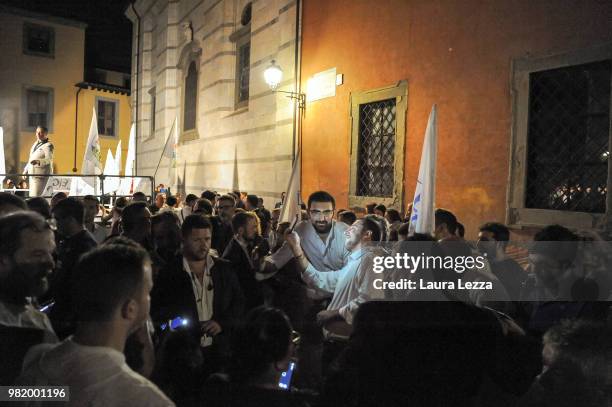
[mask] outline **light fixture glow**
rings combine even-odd
[[[275,64],[275,60],[271,60],[271,64],[264,72],[264,79],[271,89],[276,89],[280,83],[282,79],[283,71],[279,66]]]

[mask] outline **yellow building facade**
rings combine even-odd
[[[0,98],[0,124],[4,131],[4,144],[7,172],[21,173],[29,156],[29,151],[35,139],[36,125],[45,125],[49,130],[49,137],[55,146],[54,161],[54,174],[66,174],[79,173],[95,106],[96,110],[102,156],[103,161],[109,148],[114,153],[119,140],[123,140],[123,162],[126,155],[131,119],[129,90],[119,86],[84,82],[85,23],[0,6]]]

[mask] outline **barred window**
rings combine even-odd
[[[394,168],[396,128],[396,100],[394,98],[385,100],[362,104],[359,107],[359,140],[357,170],[357,196],[393,197],[394,179]]]
[[[611,61],[607,60],[556,69],[533,72],[529,74],[529,91],[526,188],[525,207],[529,208],[598,213],[605,213],[607,192],[610,122],[610,93]]]

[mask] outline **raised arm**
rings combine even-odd
[[[332,294],[333,293],[338,282],[345,270],[341,269],[336,271],[328,271],[322,272],[316,269],[308,260],[304,254],[300,244],[300,239],[297,233],[288,231],[285,236],[286,242],[298,262],[298,266],[300,270],[303,281],[311,287],[319,289]]]

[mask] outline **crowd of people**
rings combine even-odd
[[[593,234],[579,234],[556,224],[544,228],[534,236],[526,269],[506,252],[511,233],[505,224],[485,221],[473,235],[479,238],[473,245],[464,239],[466,230],[450,210],[436,209],[434,234],[409,234],[410,207],[406,213],[378,204],[348,209],[336,208],[335,198],[324,190],[311,193],[296,221],[281,221],[282,199],[270,211],[259,196],[236,191],[222,195],[210,190],[200,195],[174,196],[161,192],[151,198],[140,192],[116,199],[111,210],[104,210],[95,196],[77,198],[58,193],[49,201],[0,192],[0,385],[70,386],[70,405],[111,406],[511,406],[608,406],[612,401],[612,343],[609,314],[612,277],[606,243]],[[462,278],[490,283],[491,290],[384,291],[373,287],[372,259],[383,252],[421,254],[422,250],[438,256],[484,255],[487,267],[462,274]],[[599,250],[576,279],[577,242],[597,242]],[[434,270],[431,281],[448,281],[453,275]]]

